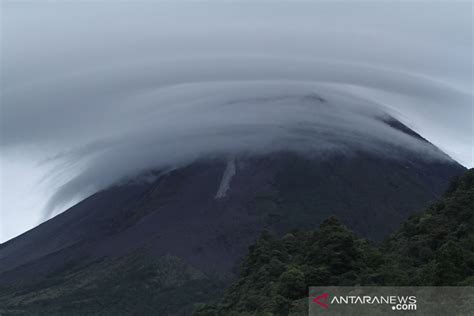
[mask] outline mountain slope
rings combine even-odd
[[[173,171],[151,183],[133,183],[116,187],[97,193],[69,210],[25,234],[5,243],[0,251],[0,273],[18,267],[23,278],[30,268],[36,276],[53,267],[58,262],[73,261],[79,258],[122,255],[143,247],[158,255],[169,253],[184,258],[193,265],[208,271],[229,271],[235,264],[236,258],[244,255],[247,247],[263,229],[270,229],[280,233],[296,228],[315,229],[327,216],[336,215],[348,226],[364,236],[378,240],[395,229],[412,211],[419,209],[442,192],[450,178],[464,170],[456,164],[416,161],[383,159],[363,153],[352,156],[335,156],[325,159],[310,159],[287,153],[237,160],[237,171],[224,198],[215,198],[227,164],[222,160],[204,161]],[[15,272],[0,276],[0,280],[15,278]]]
[[[465,168],[451,160],[433,160],[397,147],[397,158],[366,151],[334,152],[326,155],[283,152],[257,156],[248,155],[208,158],[178,169],[154,172],[151,181],[133,181],[115,186],[97,193],[34,229],[1,245],[0,252],[0,282],[15,292],[29,291],[30,295],[49,287],[49,282],[62,275],[59,280],[74,278],[71,271],[103,271],[95,265],[103,261],[124,260],[138,251],[152,262],[168,256],[181,260],[180,270],[191,269],[203,279],[226,283],[247,252],[249,247],[265,229],[282,235],[293,229],[315,229],[329,216],[338,216],[346,226],[365,237],[378,241],[395,230],[400,223],[414,212],[423,208],[443,192],[452,178],[464,172]],[[178,281],[168,286],[152,287],[159,291],[174,293],[189,280]],[[388,122],[392,127],[416,138],[421,137],[399,123]],[[202,282],[204,296],[188,303],[210,300],[215,293],[205,290],[207,282]],[[81,293],[92,293],[88,287],[76,289]],[[94,278],[101,279],[100,273],[91,272]],[[52,303],[49,296],[44,303]],[[128,273],[118,269],[118,274]],[[19,307],[24,303],[16,301]]]

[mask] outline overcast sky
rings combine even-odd
[[[244,151],[264,152],[307,143],[308,132],[327,136],[318,138],[314,150],[326,150],[354,145],[376,152],[384,142],[409,148],[435,159],[442,159],[421,144],[389,129],[374,119],[387,113],[401,120],[466,167],[474,167],[472,84],[472,1],[372,1],[285,2],[263,1],[234,2],[174,1],[165,2],[53,1],[1,1],[1,28],[0,243],[33,227],[49,216],[123,177],[154,167],[172,167],[212,153],[232,154]],[[318,101],[321,96],[329,107]]]

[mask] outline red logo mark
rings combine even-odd
[[[328,302],[329,297],[329,293],[324,293],[320,295],[315,297],[312,301],[317,304],[321,306],[322,308],[326,309],[329,307]]]

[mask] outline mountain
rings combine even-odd
[[[379,246],[359,237],[333,217],[323,222],[318,230],[310,231],[295,231],[280,238],[265,232],[250,249],[242,264],[239,277],[227,291],[224,298],[220,304],[202,306],[196,314],[201,316],[226,315],[301,315],[307,313],[308,286],[352,286],[356,285],[375,286],[395,285],[400,286],[474,286],[474,168],[459,178],[455,180],[443,196],[421,213],[413,215],[392,235]]]
[[[241,261],[264,229],[281,236],[294,229],[314,230],[328,217],[335,216],[361,236],[378,242],[393,231],[409,216],[425,207],[445,190],[452,178],[463,173],[466,169],[450,159],[432,159],[402,148],[396,148],[397,157],[368,151],[335,152],[326,154],[302,154],[291,152],[277,152],[270,154],[207,158],[174,170],[156,170],[148,174],[147,180],[140,179],[119,184],[94,194],[61,214],[0,246],[0,302],[11,312],[31,314],[97,313],[124,314],[139,303],[142,313],[153,312],[163,315],[190,312],[194,303],[208,301],[219,296],[235,275]],[[426,142],[420,136],[399,122],[391,120],[386,122],[391,127]]]

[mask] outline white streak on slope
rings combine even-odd
[[[230,186],[231,178],[235,175],[236,171],[235,161],[236,160],[232,159],[227,162],[227,163],[226,167],[224,171],[220,185],[215,196],[215,199],[217,199],[225,197],[228,190]]]

